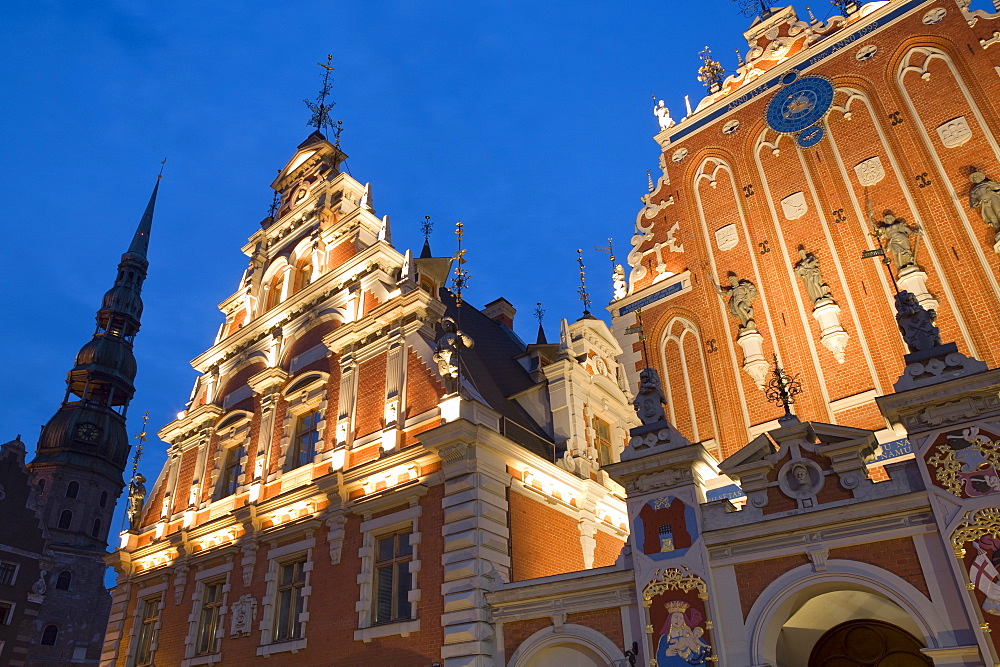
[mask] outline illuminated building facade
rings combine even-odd
[[[592,317],[562,323],[557,344],[522,344],[511,331],[515,311],[503,298],[477,310],[445,288],[451,260],[393,249],[389,220],[375,215],[370,189],[338,169],[345,155],[317,131],[304,142],[272,185],[281,199],[243,250],[251,260],[236,292],[219,305],[226,319],[214,344],[192,362],[200,374],[186,411],[159,432],[169,456],[137,522],[109,561],[119,571],[102,663],[121,666],[235,664],[265,658],[274,664],[511,665],[764,665],[998,665],[1000,597],[1000,423],[997,328],[996,230],[1000,230],[1000,150],[995,140],[999,16],[950,1],[896,0],[844,6],[844,16],[803,22],[790,8],[771,10],[746,32],[750,50],[737,75],[724,80],[707,59],[709,96],[676,125],[661,111],[662,176],[642,200],[627,280],[619,273],[610,329]],[[804,389],[789,405],[793,386],[773,373],[775,355]]]

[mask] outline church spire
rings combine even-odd
[[[129,445],[125,430],[125,415],[135,390],[133,384],[137,369],[132,349],[134,338],[139,329],[143,308],[141,290],[148,268],[147,252],[159,182],[159,176],[127,251],[121,257],[114,284],[105,294],[96,316],[96,329],[92,338],[78,352],[74,366],[67,376],[66,393],[61,407],[42,429],[32,469],[38,474],[44,469],[70,466],[86,469],[119,483],[127,461]]]

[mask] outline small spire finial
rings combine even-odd
[[[159,180],[162,179],[164,167],[167,160],[166,156],[161,162],[161,166],[158,175],[157,179]]]
[[[578,255],[577,260],[579,267],[580,286],[577,291],[580,295],[580,299],[583,303],[584,307],[584,316],[589,316],[590,314],[589,309],[591,305],[591,299],[586,287],[585,265],[583,260],[582,249],[577,250]]]
[[[540,327],[542,326],[543,319],[545,311],[541,306],[542,306],[541,302],[536,302],[536,307],[534,311],[534,315]]]
[[[741,67],[745,64],[743,58],[742,59],[742,54],[739,48],[735,48],[735,52],[737,56],[738,66]]]
[[[810,20],[810,24],[814,24],[818,22],[816,18],[811,10],[811,7],[807,5],[806,7],[805,7]]]
[[[651,170],[647,169],[648,192],[651,193],[653,192],[655,188],[651,174]]]
[[[779,364],[776,353],[773,357],[774,368],[771,372],[772,377],[768,382],[765,388],[765,395],[768,401],[784,407],[784,414],[778,421],[785,421],[795,416],[791,412],[790,407],[795,401],[795,397],[802,393],[801,383],[798,379],[798,375],[790,376]]]
[[[333,102],[327,103],[327,98],[330,94],[332,89],[331,72],[335,69],[332,65],[332,54],[327,57],[326,63],[317,63],[324,71],[322,85],[315,102],[311,102],[307,99],[303,100],[312,115],[308,124],[321,132],[326,128],[334,133],[338,146],[343,121],[332,122],[329,113],[337,103]]]

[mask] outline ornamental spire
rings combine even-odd
[[[331,74],[335,69],[332,65],[332,55],[328,55],[326,63],[317,63],[324,71],[321,88],[314,103],[305,98],[303,101],[312,114],[308,124],[322,133],[324,129],[335,138],[335,143],[339,148],[340,136],[342,129],[342,121],[332,121],[329,113],[336,104],[331,100],[328,104],[327,99],[330,95],[332,90]]]

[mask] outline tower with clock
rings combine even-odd
[[[122,256],[113,287],[106,292],[96,316],[96,329],[92,339],[81,348],[67,377],[66,393],[58,410],[42,428],[35,456],[27,466],[35,486],[34,497],[49,542],[39,563],[39,577],[32,587],[32,597],[39,608],[30,628],[26,664],[97,663],[111,604],[104,582],[109,531],[115,504],[124,487],[123,474],[130,450],[126,426],[126,412],[133,395],[136,363],[132,350],[143,308],[140,293],[148,268],[147,251],[158,181],[129,247]]]

